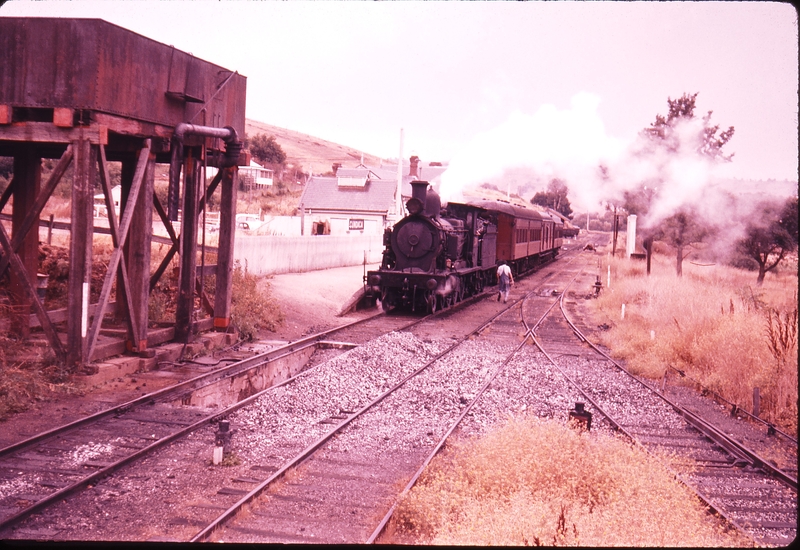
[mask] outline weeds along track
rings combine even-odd
[[[787,545],[797,536],[797,473],[782,470],[730,435],[726,427],[719,427],[701,416],[702,412],[689,410],[646,382],[634,376],[596,347],[585,344],[586,338],[569,320],[565,303],[566,294],[561,296],[558,308],[553,308],[544,321],[530,328],[532,336],[549,363],[572,382],[582,393],[588,409],[603,417],[648,452],[658,458],[715,511],[759,545]],[[776,439],[775,443],[793,447],[796,458],[796,444],[790,440]]]
[[[271,388],[258,392],[250,381],[264,374],[259,369],[303,348],[344,336],[349,341],[361,338],[342,329],[318,334],[227,366],[0,450],[0,537],[11,539],[85,540],[189,540],[263,482],[290,462],[290,458],[350,417],[364,405],[442,349],[453,345],[454,338],[435,339],[424,334],[438,332],[418,319],[380,320],[382,329],[371,329],[372,335],[394,322],[397,329],[412,324],[422,336],[395,332],[362,345],[319,366],[282,381],[277,375]],[[487,366],[474,367],[469,376],[447,370],[448,362],[440,362],[436,382],[421,376],[408,386],[409,398],[399,398],[412,413],[395,421],[397,431],[379,414],[377,427],[384,430],[383,445],[407,450],[433,443],[439,432],[421,421],[420,411],[427,411],[431,419],[463,407]],[[228,417],[234,429],[232,452],[221,466],[211,465],[217,420]],[[336,444],[348,449],[348,431],[307,464],[309,468],[327,458],[332,466],[353,450],[341,451]],[[473,309],[454,308],[434,317],[430,322],[451,325],[446,316],[476,317]],[[211,386],[228,387],[227,403],[208,397]],[[483,299],[474,306],[492,309],[477,316],[493,314],[504,306]],[[473,361],[480,351],[466,342],[464,356]],[[404,436],[406,424],[423,431]],[[354,426],[372,421],[367,413]],[[401,459],[390,463],[402,467]],[[465,323],[456,331],[463,334]]]

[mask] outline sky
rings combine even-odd
[[[388,159],[398,157],[403,128],[403,156],[418,155],[422,161],[451,162],[448,178],[455,186],[495,176],[514,165],[524,165],[549,177],[583,178],[587,183],[586,207],[604,198],[592,195],[592,171],[600,163],[628,170],[628,153],[638,133],[668,109],[667,99],[697,92],[697,116],[713,110],[712,123],[735,128],[734,138],[724,147],[735,159],[718,170],[722,175],[744,179],[798,179],[798,54],[797,13],[791,4],[764,2],[413,2],[101,1],[11,1],[0,6],[0,16],[98,17],[247,76],[247,117],[342,144]]]

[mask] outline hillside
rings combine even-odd
[[[304,171],[312,170],[316,174],[330,171],[333,163],[340,163],[347,168],[354,168],[360,163],[363,155],[363,163],[368,166],[380,166],[381,162],[380,158],[358,150],[295,131],[286,129],[250,119],[246,119],[246,133],[250,136],[265,134],[269,136],[275,136],[277,142],[286,154],[288,163],[302,166]]]

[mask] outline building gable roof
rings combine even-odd
[[[307,210],[337,210],[351,212],[366,212],[385,213],[394,208],[395,181],[386,181],[377,179],[371,180],[363,187],[339,187],[337,177],[312,176],[307,182],[300,200],[301,207]]]

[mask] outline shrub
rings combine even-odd
[[[268,284],[265,289],[259,288],[259,279],[236,262],[234,269],[233,280],[231,322],[238,329],[241,339],[252,340],[257,336],[258,330],[263,329],[274,331],[284,322],[284,316],[277,303],[273,301],[268,292]]]

